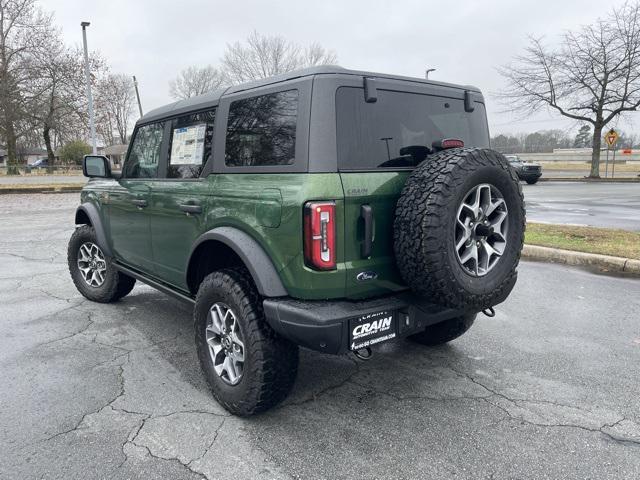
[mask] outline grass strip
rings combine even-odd
[[[525,237],[525,243],[529,244],[575,251],[615,256],[626,258],[640,259],[640,233],[616,229],[599,228],[595,227],[554,224],[547,224],[528,222]]]

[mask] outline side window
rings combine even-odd
[[[187,115],[173,119],[169,150],[169,156],[167,168],[167,178],[187,179],[198,178],[204,166],[209,160],[213,150],[214,123],[216,109]]]
[[[164,127],[164,123],[160,122],[143,126],[137,129],[133,141],[130,151],[124,166],[123,175],[124,178],[154,178],[157,176],[158,166],[162,149],[162,142]]]
[[[233,101],[230,105],[226,135],[225,162],[226,166],[259,166],[290,165],[294,163],[295,153],[296,128],[298,107],[298,90],[293,90]]]

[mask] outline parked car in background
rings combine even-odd
[[[519,179],[525,181],[529,184],[535,184],[542,175],[542,166],[533,162],[528,162],[515,155],[505,155],[510,164],[515,170]]]
[[[44,168],[48,167],[48,159],[46,158],[41,158],[28,165],[29,168]]]

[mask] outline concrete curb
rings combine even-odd
[[[31,187],[26,186],[22,187],[0,188],[0,195],[5,194],[30,194],[47,193],[80,192],[85,184],[79,184],[77,185],[71,185],[57,186],[53,185],[44,187],[41,186]]]
[[[595,266],[606,270],[612,272],[631,274],[640,276],[640,260],[597,254],[572,251],[526,244],[523,249],[522,254],[522,258],[541,261],[571,265],[578,265]]]

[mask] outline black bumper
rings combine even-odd
[[[418,332],[430,325],[465,314],[465,311],[446,308],[425,302],[408,292],[395,295],[362,301],[304,301],[287,298],[273,298],[265,299],[263,304],[266,318],[273,329],[284,337],[299,345],[325,353],[340,354],[350,350],[350,320],[383,311],[392,312],[395,317],[395,338],[402,337]]]
[[[535,180],[539,179],[542,175],[542,171],[531,171],[529,172],[518,172],[518,176],[520,180],[525,180],[523,181],[531,180]]]

